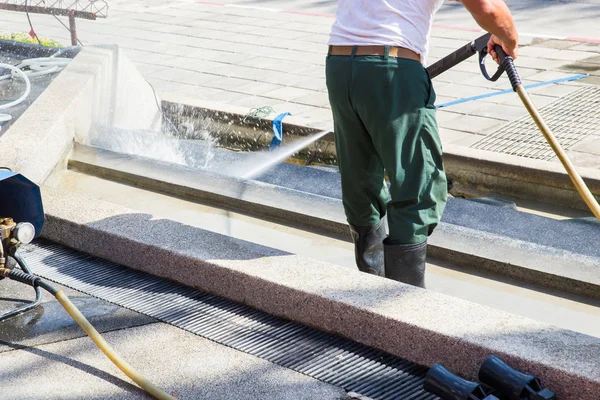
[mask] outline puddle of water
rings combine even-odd
[[[0,323],[0,340],[15,343],[21,343],[30,339],[34,339],[42,335],[55,334],[68,328],[79,326],[69,315],[58,302],[54,301],[42,303],[37,307],[29,311],[11,318]],[[88,319],[96,317],[109,316],[115,313],[119,310],[118,306],[90,297],[70,297],[71,301],[81,310]],[[0,353],[3,347],[0,343]]]

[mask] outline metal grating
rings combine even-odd
[[[427,368],[397,357],[338,336],[316,330],[300,324],[285,320],[225,299],[134,270],[45,241],[39,241],[20,251],[32,271],[39,276],[151,317],[227,346],[259,357],[322,381],[376,400],[433,400],[438,398],[424,391],[422,384]]]
[[[598,132],[600,124],[600,87],[590,86],[580,89],[555,101],[539,110],[540,113],[564,150],[568,149],[593,133]],[[550,160],[556,156],[531,117],[528,114],[506,125],[470,146],[474,148],[542,160]]]

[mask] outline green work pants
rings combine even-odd
[[[343,204],[348,222],[355,226],[374,226],[387,214],[389,230],[388,244],[407,244],[424,242],[436,226],[441,218],[447,199],[447,185],[434,106],[435,94],[429,76],[421,63],[414,60],[381,56],[326,56],[326,81],[333,114],[336,148],[342,184]],[[390,182],[389,193],[384,180],[385,172]]]

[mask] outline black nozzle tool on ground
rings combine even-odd
[[[526,375],[514,369],[496,356],[491,355],[487,358],[482,365],[479,372],[479,380],[483,383],[497,390],[502,400],[557,400],[555,393],[548,389],[543,388],[539,379],[532,375]]]
[[[462,47],[445,57],[428,67],[426,67],[431,79],[448,70],[477,53],[479,53],[480,63],[481,64],[487,53],[487,44],[492,34],[487,33]],[[500,67],[494,76],[495,80],[502,74],[503,71]]]
[[[435,364],[430,369],[424,380],[424,389],[429,392],[438,396],[444,400],[499,400],[493,395],[487,394],[483,386],[476,382],[472,382],[459,377],[453,374],[440,364]]]

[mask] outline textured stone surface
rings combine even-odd
[[[562,330],[524,318],[380,278],[349,271],[344,268],[276,251],[112,205],[50,190],[45,190],[49,217],[45,237],[89,253],[239,301],[262,310],[345,336],[426,365],[441,362],[456,372],[473,377],[480,362],[490,353],[498,354],[516,367],[539,375],[544,381],[551,382],[562,399],[593,399],[600,387],[599,339]]]
[[[249,399],[284,400],[311,400],[315,399],[340,400],[346,397],[342,389],[319,381],[244,353],[226,347],[162,323],[155,323],[141,327],[125,329],[104,334],[105,338],[125,360],[150,381],[177,398],[188,399],[243,400]],[[3,385],[3,397],[7,399],[33,399],[46,398],[107,400],[112,399],[149,399],[148,395],[136,386],[100,352],[89,338],[85,337],[0,354],[0,375]]]

